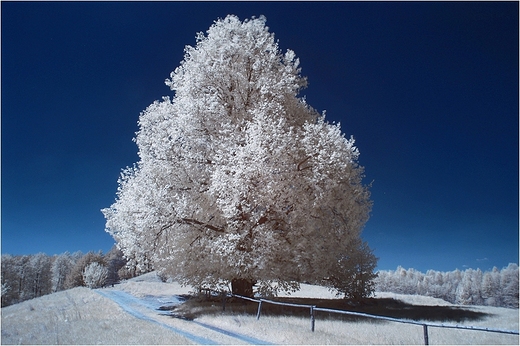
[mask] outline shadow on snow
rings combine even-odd
[[[346,299],[326,299],[282,297],[284,298],[269,298],[269,300],[295,304],[313,305],[317,307],[357,312],[400,319],[445,322],[456,322],[480,320],[488,316],[488,314],[456,306],[436,306],[414,305],[392,298],[366,298],[359,302]],[[185,301],[181,305],[168,307],[164,306],[161,310],[171,310],[171,316],[191,320],[203,315],[228,314],[242,314],[257,315],[258,303],[236,298],[225,298],[225,311],[222,298],[214,296],[184,296]],[[277,305],[263,302],[261,309],[261,316],[295,316],[308,318],[310,314],[309,308]],[[320,311],[315,311],[316,319],[324,319],[356,322],[364,321],[383,322],[378,320],[367,317],[346,315]]]

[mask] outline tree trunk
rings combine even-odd
[[[254,283],[253,280],[243,279],[232,279],[231,281],[232,289],[232,293],[238,295],[248,297],[253,297],[253,287]]]

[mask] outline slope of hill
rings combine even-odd
[[[180,335],[168,331],[157,325],[147,323],[126,313],[115,303],[92,290],[83,287],[79,287],[26,301],[1,309],[2,324],[1,339],[2,344],[145,344],[186,344],[191,343]]]
[[[190,290],[175,283],[163,283],[152,272],[143,276],[126,281],[114,287],[97,290],[77,288],[34,299],[2,309],[2,344],[206,344],[242,344],[246,343],[305,344],[423,344],[422,328],[418,326],[376,321],[360,321],[350,322],[316,319],[316,332],[310,332],[309,319],[290,316],[261,317],[258,321],[255,316],[226,314],[204,315],[192,321],[175,319],[156,309],[161,305],[179,304],[176,296],[188,294]],[[518,336],[483,332],[430,328],[430,343],[435,344],[519,344]],[[483,307],[463,307],[488,314],[483,320],[469,321],[471,325],[518,330],[518,309]],[[441,300],[427,297],[377,293],[379,297],[393,297],[410,303],[424,305],[454,306]],[[302,284],[302,289],[291,296],[318,298],[333,298],[326,288]]]

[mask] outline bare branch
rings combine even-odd
[[[180,218],[182,219],[178,219],[179,223],[190,225],[194,225],[201,226],[210,230],[221,233],[225,233],[225,230],[222,228],[206,223],[200,221],[192,218]]]
[[[302,161],[298,163],[297,170],[299,171],[303,171],[303,170],[311,168],[313,166],[302,167],[304,168],[300,167],[307,162],[312,156],[309,156],[307,157]]]

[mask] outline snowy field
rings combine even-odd
[[[385,322],[348,322],[316,320],[316,331],[311,333],[309,319],[286,316],[274,317],[262,317],[257,321],[255,316],[237,315],[203,316],[192,321],[173,318],[158,310],[158,306],[180,304],[177,295],[187,294],[192,290],[173,283],[162,283],[153,272],[109,288],[94,290],[86,288],[77,288],[42,297],[11,306],[2,309],[2,326],[1,338],[2,344],[424,344],[422,326]],[[519,344],[519,336],[485,332],[447,329],[429,328],[429,344]],[[463,324],[483,327],[518,330],[519,318],[517,309],[485,307],[464,307],[489,314],[487,318],[477,321],[470,321]],[[378,293],[376,297],[390,297],[414,304],[452,306],[449,302],[429,297]],[[326,288],[303,284],[301,290],[291,296],[314,298],[334,298]]]

